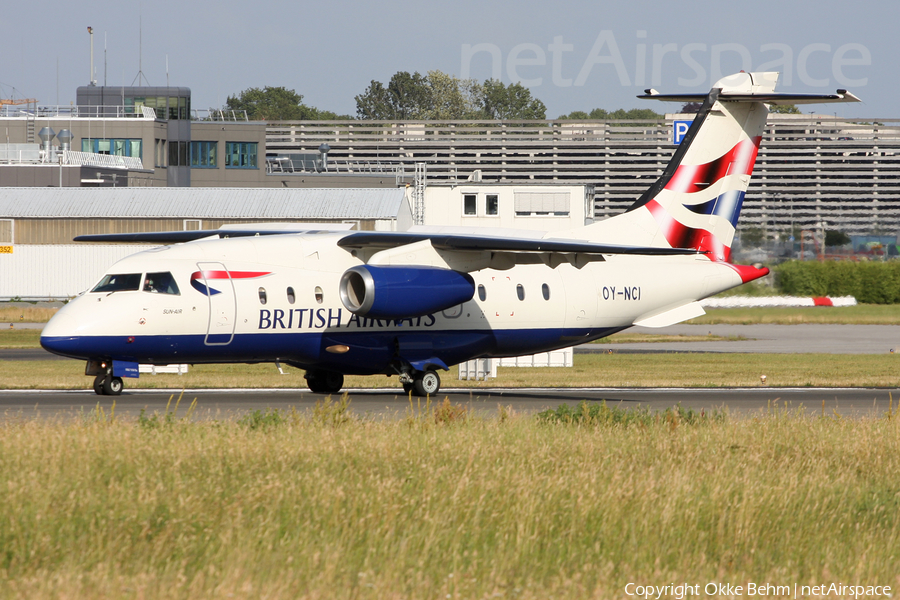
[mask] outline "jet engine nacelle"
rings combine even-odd
[[[422,266],[383,266],[361,265],[348,269],[342,276],[339,287],[342,304],[354,314],[375,318],[393,319],[422,316],[444,310],[472,299],[475,291],[474,280],[467,274],[448,269]]]

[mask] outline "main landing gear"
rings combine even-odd
[[[108,395],[117,396],[121,394],[124,388],[124,384],[122,378],[112,376],[112,374],[100,374],[95,377],[93,384],[93,388],[96,394],[101,395]]]
[[[400,378],[405,393],[417,396],[428,396],[437,394],[440,388],[441,381],[439,375],[433,370],[418,371],[411,374],[407,373],[401,373]]]
[[[309,389],[314,393],[325,394],[331,394],[338,393],[343,386],[344,380],[343,374],[331,371],[313,370],[308,370],[305,375]]]

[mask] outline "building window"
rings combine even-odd
[[[476,215],[476,194],[464,194],[464,215],[472,216]]]
[[[189,118],[190,110],[190,99],[186,97],[170,97],[161,96],[157,97],[125,97],[125,113],[141,115],[143,107],[151,108],[155,111],[157,119],[180,120],[185,120]]]
[[[486,197],[485,214],[489,216],[497,216],[499,213],[499,202],[498,195],[494,194],[487,194]]]
[[[166,167],[165,160],[167,156],[167,151],[166,147],[167,143],[166,140],[160,139],[156,139],[155,142],[155,167]]]
[[[0,244],[14,244],[14,222],[10,219],[0,219]]]
[[[169,149],[168,158],[168,166],[188,166],[188,147],[189,142],[185,141],[169,141],[168,145]]]
[[[255,142],[226,142],[226,149],[225,164],[226,168],[257,168],[257,152],[258,144]]]
[[[546,192],[516,191],[514,197],[514,209],[517,217],[526,216],[569,216],[570,196],[569,192]]]
[[[100,138],[83,138],[81,151],[85,152],[108,155],[142,158],[142,139],[124,139],[116,138],[112,139]]]
[[[191,168],[217,168],[217,142],[213,141],[192,141],[190,144]]]

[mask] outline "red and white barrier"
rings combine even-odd
[[[826,306],[843,307],[856,305],[857,301],[853,296],[839,297],[804,297],[782,296],[762,297],[740,296],[732,296],[728,297],[713,297],[699,301],[704,308],[752,308],[775,307],[805,307]]]

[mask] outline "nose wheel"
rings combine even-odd
[[[93,388],[96,394],[101,395],[106,395],[117,396],[121,394],[124,388],[124,384],[122,379],[108,374],[100,374],[95,377],[93,384]]]

